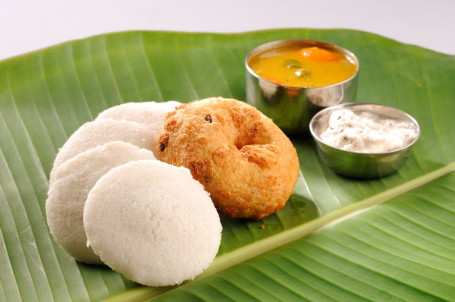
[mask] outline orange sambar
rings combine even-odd
[[[297,45],[286,46],[270,49],[255,54],[249,58],[248,63],[249,67],[259,76],[265,79],[281,85],[307,88],[327,86],[342,82],[354,76],[358,69],[357,63],[340,51],[312,46],[314,47],[304,47]]]

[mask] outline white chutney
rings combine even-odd
[[[363,153],[383,153],[398,150],[408,145],[414,141],[418,135],[418,129],[413,123],[400,120],[383,117],[377,114],[366,111],[353,111],[346,109],[332,111],[327,128],[320,134],[321,139],[327,144],[333,147],[348,151]]]

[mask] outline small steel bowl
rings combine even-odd
[[[367,179],[378,178],[390,175],[400,169],[407,159],[410,153],[411,148],[418,139],[420,135],[420,128],[416,120],[406,113],[398,109],[384,105],[364,103],[347,103],[330,107],[320,111],[311,119],[309,129],[316,143],[318,153],[322,161],[336,172],[343,175],[355,178],[362,178]],[[331,113],[339,109],[348,109],[355,112],[371,112],[388,119],[393,119],[409,123],[416,131],[416,138],[408,144],[399,149],[393,150],[389,152],[371,153],[367,153],[348,151],[328,145],[321,137],[321,134],[327,127]]]
[[[245,59],[246,73],[246,102],[254,106],[263,113],[269,117],[285,132],[289,134],[294,133],[301,133],[308,132],[309,121],[315,113],[324,108],[344,102],[350,102],[354,101],[356,93],[359,67],[359,63],[355,55],[349,51],[336,45],[310,40],[279,40],[260,45],[249,52]],[[336,84],[325,86],[309,88],[281,85],[265,79],[257,75],[248,64],[250,58],[256,54],[267,50],[296,45],[303,47],[316,47],[341,53],[357,65],[356,73],[350,78]]]

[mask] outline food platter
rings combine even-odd
[[[0,300],[12,301],[63,300],[83,301],[104,299],[141,301],[149,298],[164,299],[289,300],[296,299],[319,300],[419,300],[438,299],[453,300],[455,289],[455,205],[454,147],[455,142],[454,101],[455,58],[365,32],[342,30],[321,30],[289,29],[235,34],[198,34],[163,32],[126,32],[109,34],[70,42],[0,62],[0,262],[3,270],[0,276]],[[295,192],[284,209],[260,222],[222,218],[223,236],[219,254],[209,269],[194,281],[175,288],[155,288],[141,287],[105,267],[84,265],[74,261],[53,241],[46,223],[44,207],[48,186],[48,178],[57,150],[78,127],[108,107],[128,101],[159,101],[176,100],[184,102],[215,95],[245,100],[245,78],[244,59],[249,50],[268,41],[301,38],[333,43],[354,51],[360,62],[357,100],[397,107],[414,116],[421,126],[421,136],[405,165],[394,175],[376,180],[362,181],[339,176],[321,162],[309,134],[292,135],[291,139],[298,152],[301,169]]]

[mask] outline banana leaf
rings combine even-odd
[[[172,301],[295,301],[391,301],[455,301],[455,100],[455,57],[398,42],[370,33],[348,30],[285,29],[232,34],[186,33],[137,31],[107,34],[69,42],[0,62],[0,301],[141,301],[145,300]],[[296,135],[291,138],[300,158],[301,172],[294,193],[284,209],[261,221],[237,220],[222,217],[223,235],[219,253],[210,267],[194,280],[177,287],[154,288],[142,286],[103,266],[92,266],[78,263],[55,243],[47,226],[44,207],[47,195],[49,172],[58,149],[78,127],[108,107],[126,102],[178,100],[184,102],[216,95],[245,100],[245,78],[244,59],[249,50],[262,43],[280,39],[313,39],[336,44],[354,52],[361,63],[357,101],[378,103],[398,107],[416,118],[421,128],[421,136],[405,165],[395,175],[375,180],[355,180],[337,175],[319,160],[312,138],[307,135]]]

